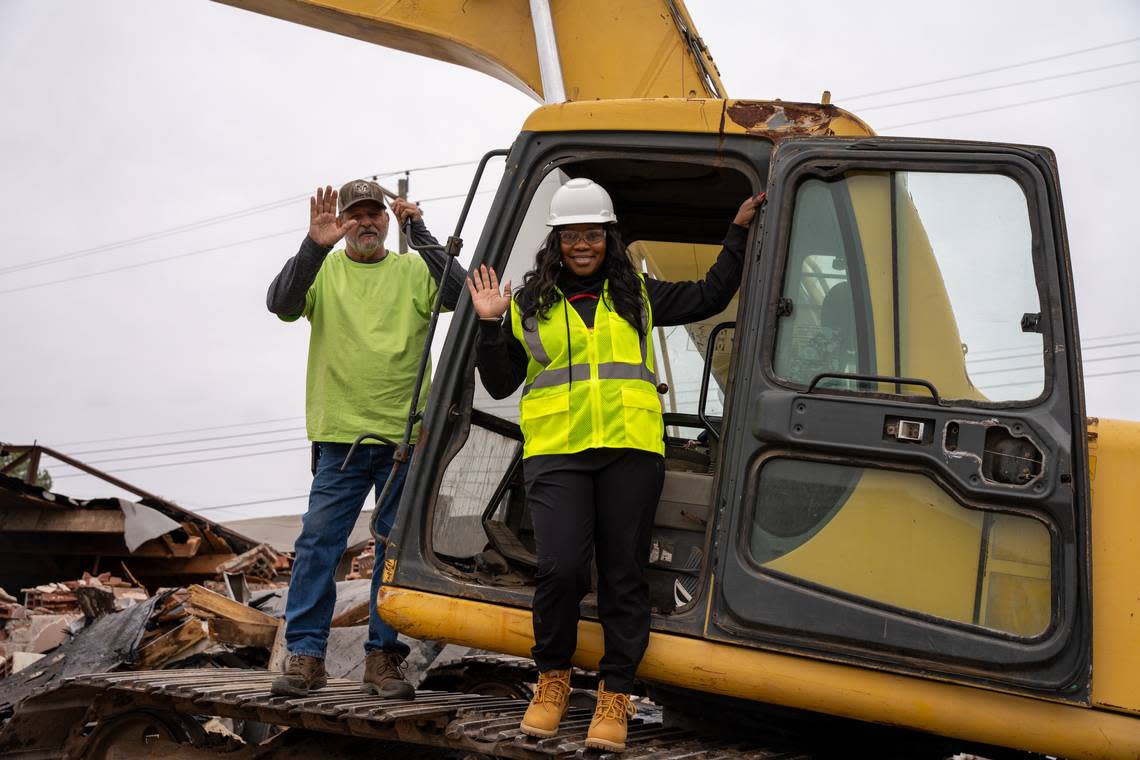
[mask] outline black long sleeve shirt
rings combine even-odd
[[[710,317],[726,308],[739,286],[743,270],[747,228],[731,224],[717,259],[701,281],[668,282],[651,279],[645,281],[655,327],[685,324]],[[526,379],[527,353],[512,332],[511,315],[509,309],[502,320],[480,320],[476,356],[476,365],[485,388],[493,398],[500,399],[511,395]],[[560,279],[559,286],[588,326],[592,326],[594,311],[604,278],[596,277]]]
[[[306,235],[297,254],[289,259],[271,284],[267,294],[267,306],[270,311],[282,317],[296,317],[302,314],[305,304],[306,293],[315,280],[327,254],[332,250],[332,246],[321,246]],[[432,277],[443,292],[443,307],[453,310],[464,287],[464,273],[461,266],[454,263],[446,283],[441,283],[448,256],[437,250],[425,250],[419,252]],[[420,219],[413,219],[411,227],[411,239],[416,246],[439,245],[437,241]]]

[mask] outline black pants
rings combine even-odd
[[[570,455],[533,456],[524,461],[524,473],[537,546],[538,566],[533,618],[536,645],[531,652],[540,672],[569,668],[576,645],[580,602],[591,586],[590,558],[595,555],[598,573],[598,611],[604,635],[605,652],[599,665],[607,690],[628,693],[648,642],[650,617],[648,585],[643,568],[648,559],[652,524],[664,479],[664,459],[657,454],[631,449],[594,449]]]

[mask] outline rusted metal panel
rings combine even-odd
[[[855,117],[831,104],[776,101],[756,101],[738,100],[727,105],[726,114],[728,119],[745,129],[747,133],[775,138],[793,135],[800,136],[834,136],[840,134],[849,134],[854,123],[862,124]],[[863,125],[868,135],[871,130]]]

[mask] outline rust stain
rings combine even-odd
[[[727,108],[728,117],[751,134],[764,134],[776,137],[791,135],[829,136],[834,134],[830,122],[839,115],[839,109],[834,105],[775,101],[737,101]]]

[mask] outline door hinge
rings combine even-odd
[[[1042,333],[1041,318],[1041,312],[1037,313],[1024,313],[1021,319],[1021,329],[1023,333]]]
[[[794,303],[790,298],[782,297],[778,299],[776,307],[776,317],[784,317],[792,315],[794,308]]]

